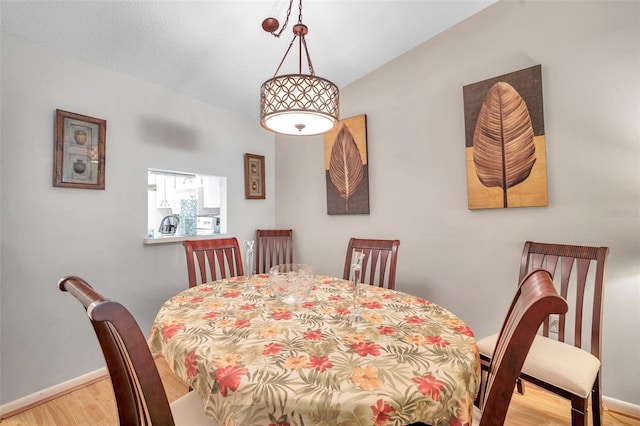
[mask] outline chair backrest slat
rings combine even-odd
[[[360,279],[362,283],[384,287],[391,289],[395,289],[395,280],[397,261],[398,248],[400,244],[400,240],[380,240],[351,238],[348,244],[343,275],[343,279],[350,280],[352,257],[354,252],[361,252],[365,254],[362,264],[361,275]]]
[[[281,264],[293,263],[293,233],[292,229],[256,229],[255,266],[256,273],[268,273],[271,267]]]
[[[189,287],[220,279],[244,275],[244,271],[241,254],[238,241],[234,236],[230,238],[223,238],[203,240],[188,240],[183,242],[186,252]]]
[[[532,269],[543,268],[550,272],[561,296],[569,302],[570,309],[568,314],[560,315],[558,319],[558,330],[557,335],[551,331],[549,319],[545,320],[542,331],[543,335],[587,350],[585,338],[589,341],[590,346],[588,350],[595,356],[600,358],[601,346],[602,308],[605,263],[609,251],[608,247],[598,247],[544,243],[527,241],[524,245],[519,276],[520,282]],[[584,335],[590,329],[590,336]]]

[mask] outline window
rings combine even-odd
[[[226,197],[227,186],[226,177],[207,175],[185,172],[179,172],[148,169],[148,227],[146,243],[180,241],[193,236],[203,237],[227,233],[227,202]]]

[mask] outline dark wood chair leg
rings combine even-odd
[[[478,392],[478,393],[474,401],[474,406],[478,408],[480,408],[480,400],[481,392]]]
[[[587,426],[587,415],[588,399],[583,399],[579,397],[575,396],[571,398],[571,422],[572,426]]]
[[[516,384],[516,386],[518,394],[523,395],[524,393],[524,384],[522,380],[521,379],[517,379]]]
[[[474,406],[480,409],[481,409],[481,399],[483,394],[484,388],[486,385],[486,372],[483,365],[481,369],[480,374],[480,387],[474,401]]]
[[[474,401],[474,405],[481,410],[481,398],[483,394],[484,390],[486,386],[487,375],[489,370],[490,363],[490,359],[480,354],[480,367],[481,365],[480,374],[480,388],[478,392]]]
[[[592,413],[593,419],[593,426],[601,426],[601,415],[602,405],[600,387],[600,376],[598,372],[592,391],[591,396],[591,400],[593,415]]]

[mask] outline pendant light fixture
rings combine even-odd
[[[339,118],[339,91],[337,86],[329,80],[316,76],[312,65],[305,38],[308,32],[308,27],[302,23],[302,0],[299,0],[299,11],[298,24],[293,26],[294,36],[273,77],[263,83],[261,87],[260,110],[260,123],[265,129],[277,133],[289,135],[313,135],[325,133],[333,129]],[[297,38],[299,45],[299,61],[298,74],[277,75]],[[276,37],[280,35],[287,25],[291,11],[293,0],[290,0],[285,23],[279,32],[275,33],[279,25],[276,18],[266,18],[262,24],[263,29]],[[303,47],[309,70],[309,74],[302,74]]]

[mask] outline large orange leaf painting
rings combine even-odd
[[[464,87],[466,138],[468,195],[469,209],[519,207],[548,205],[546,171],[546,157],[542,103],[541,67],[537,66]]]
[[[360,115],[349,119],[341,120],[334,131],[325,134],[325,163],[327,187],[327,213],[331,215],[338,214],[369,214],[368,170],[366,136],[366,115]]]

